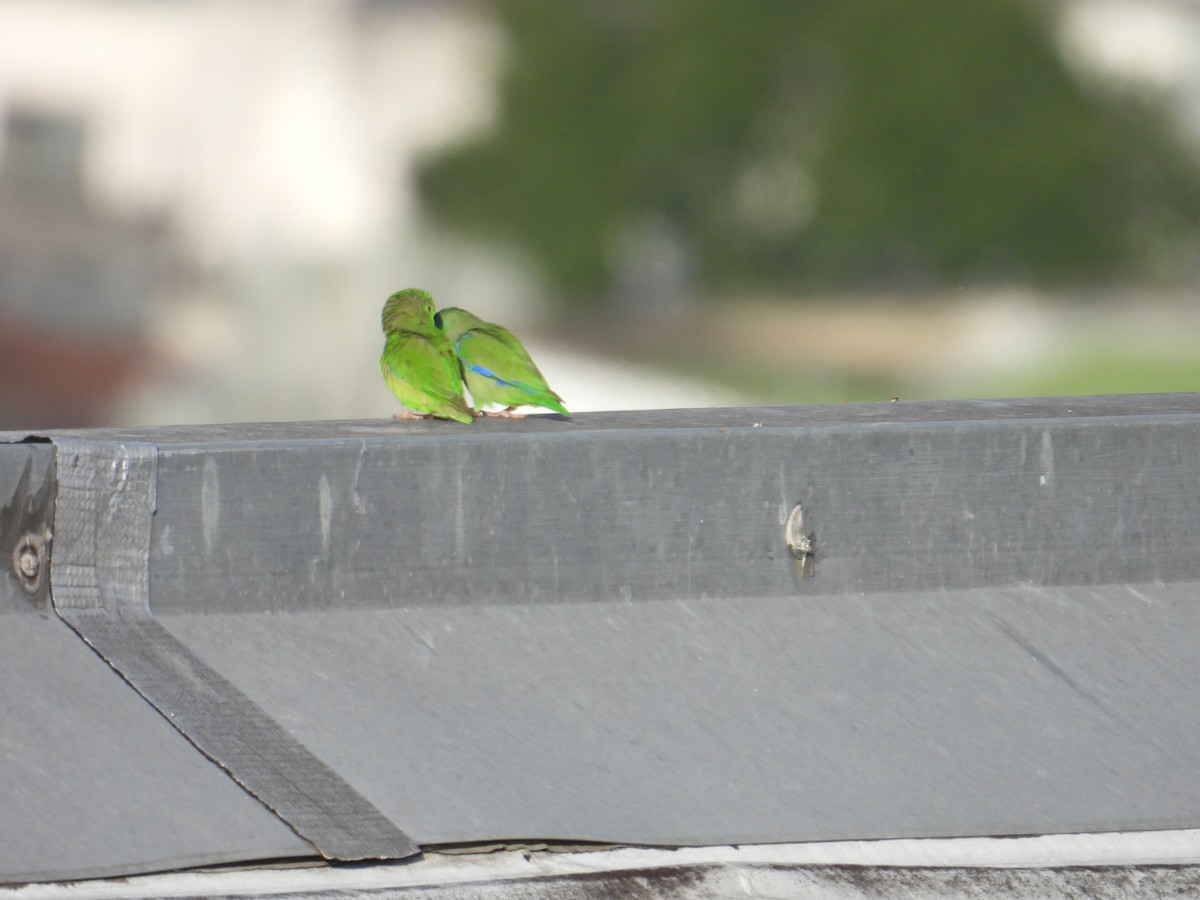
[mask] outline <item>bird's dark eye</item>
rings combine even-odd
[[[443,330],[443,321],[440,312],[434,314],[434,322],[436,327]]]

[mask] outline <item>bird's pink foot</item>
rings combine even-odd
[[[502,418],[519,419],[527,418],[526,414],[519,414],[514,411],[515,407],[508,407],[506,409],[494,412],[481,412],[480,415],[483,415]]]
[[[398,420],[420,420],[426,417],[410,410],[406,410],[405,412],[393,413],[392,418]]]

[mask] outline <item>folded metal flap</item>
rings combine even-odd
[[[231,777],[328,858],[344,860],[405,858],[419,850],[407,835],[220,674],[197,657],[154,619],[149,607],[149,551],[157,469],[157,449],[153,444],[65,439],[57,442],[59,487],[56,517],[59,529],[51,584],[55,612],[200,751],[228,772]]]

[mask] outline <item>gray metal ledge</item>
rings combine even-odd
[[[127,779],[105,809],[154,841],[108,830],[93,857],[74,855],[51,840],[88,801],[29,804],[20,823],[0,812],[0,880],[47,879],[276,856],[401,857],[414,845],[547,839],[675,846],[1200,827],[1200,693],[1193,689],[1200,671],[1200,394],[597,414],[458,424],[376,421],[49,433],[54,445],[0,445],[0,474],[33,458],[85,465],[67,510],[127,509],[131,518],[86,512],[95,547],[77,535],[71,557],[56,522],[49,609],[11,590],[0,647],[7,720],[32,722],[61,701],[57,737],[20,731],[0,741],[0,778],[15,788],[39,753],[54,774],[79,766],[58,744],[117,746],[122,733],[108,710],[127,707],[150,737],[136,739],[132,766],[171,774]],[[74,683],[10,690],[53,653],[64,669],[100,667],[114,693],[71,705]],[[815,550],[812,578],[784,544],[785,523],[799,501]],[[83,564],[99,553],[95,593],[65,601],[58,566]],[[155,809],[188,825],[164,828]]]
[[[52,524],[55,489],[55,452],[49,444],[0,445],[0,534],[5,568],[0,580],[0,822],[0,883],[131,874],[174,866],[198,866],[229,861],[313,855],[313,848],[193,749],[186,739],[139,697],[47,607],[44,583],[30,593],[11,567],[11,553],[27,536],[47,534]]]

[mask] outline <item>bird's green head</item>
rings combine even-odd
[[[435,324],[444,331],[448,339],[452,342],[456,341],[461,335],[473,327],[481,323],[480,319],[467,311],[456,307],[448,307],[437,312],[435,316]]]
[[[382,329],[386,333],[417,323],[432,323],[435,307],[433,299],[428,292],[414,288],[408,288],[392,294],[385,303],[382,312]]]

